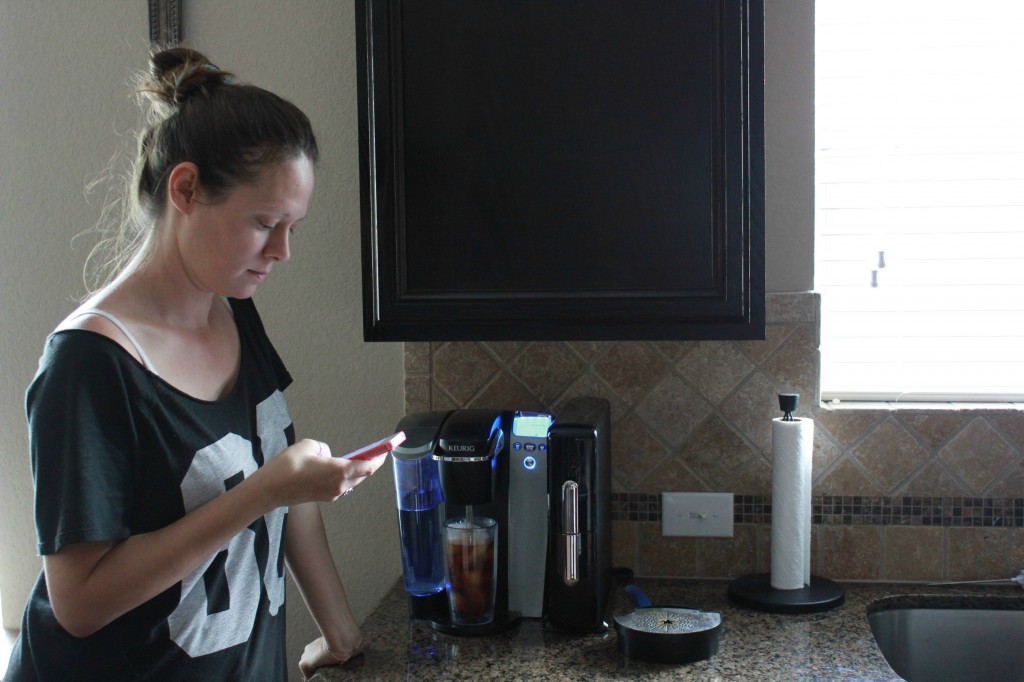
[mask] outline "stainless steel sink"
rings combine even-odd
[[[896,673],[910,682],[1001,682],[1024,681],[1024,602],[1018,597],[965,597],[940,596],[929,598],[891,597],[871,604],[868,609],[868,620],[875,639],[884,657]]]

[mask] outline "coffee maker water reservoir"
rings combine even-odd
[[[444,594],[445,584],[442,522],[443,524],[444,497],[440,483],[437,463],[432,456],[439,430],[448,412],[433,412],[409,415],[399,423],[398,428],[406,433],[406,440],[392,452],[393,465],[399,522],[404,587],[409,596],[410,613],[413,618],[432,618],[442,613],[445,607]]]

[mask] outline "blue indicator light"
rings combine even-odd
[[[528,470],[532,470],[536,468],[537,464],[537,460],[531,456],[526,456],[523,461],[523,466]]]

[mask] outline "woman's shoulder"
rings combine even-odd
[[[119,346],[137,362],[145,363],[137,342],[119,316],[103,307],[100,301],[90,300],[68,315],[55,329],[51,337],[61,332],[72,331],[88,332],[106,338]],[[67,336],[76,336],[72,334]]]
[[[282,390],[291,384],[292,378],[269,337],[252,298],[240,299],[228,299],[235,317],[241,341],[249,356],[255,361],[255,365],[263,368],[274,376],[278,386]]]
[[[39,370],[56,366],[64,367],[77,366],[93,367],[100,371],[100,366],[109,370],[110,365],[126,362],[138,365],[138,361],[123,347],[108,336],[90,329],[70,327],[55,329],[46,339],[39,361]]]
[[[136,369],[141,367],[123,348],[107,337],[92,331],[71,328],[56,330],[48,336],[38,362],[35,373],[26,390],[27,404],[30,408],[44,398],[56,403],[67,402],[69,396],[73,395],[82,400],[87,393],[94,400],[96,395],[106,396],[136,394],[135,389],[128,391],[128,386],[143,387],[144,374]],[[125,390],[109,390],[119,383]]]
[[[241,334],[255,333],[258,336],[266,336],[266,331],[260,315],[252,298],[239,299],[233,298],[228,298],[227,301]]]
[[[254,301],[251,297],[243,299],[233,298],[229,297],[225,299],[233,315],[237,318],[241,315],[259,318]]]

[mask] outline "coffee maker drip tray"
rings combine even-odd
[[[506,631],[518,625],[521,620],[521,614],[516,611],[508,611],[504,618],[496,618],[489,623],[476,625],[461,625],[453,624],[449,619],[431,619],[431,625],[432,629],[443,634],[462,636],[475,636],[495,634]]]

